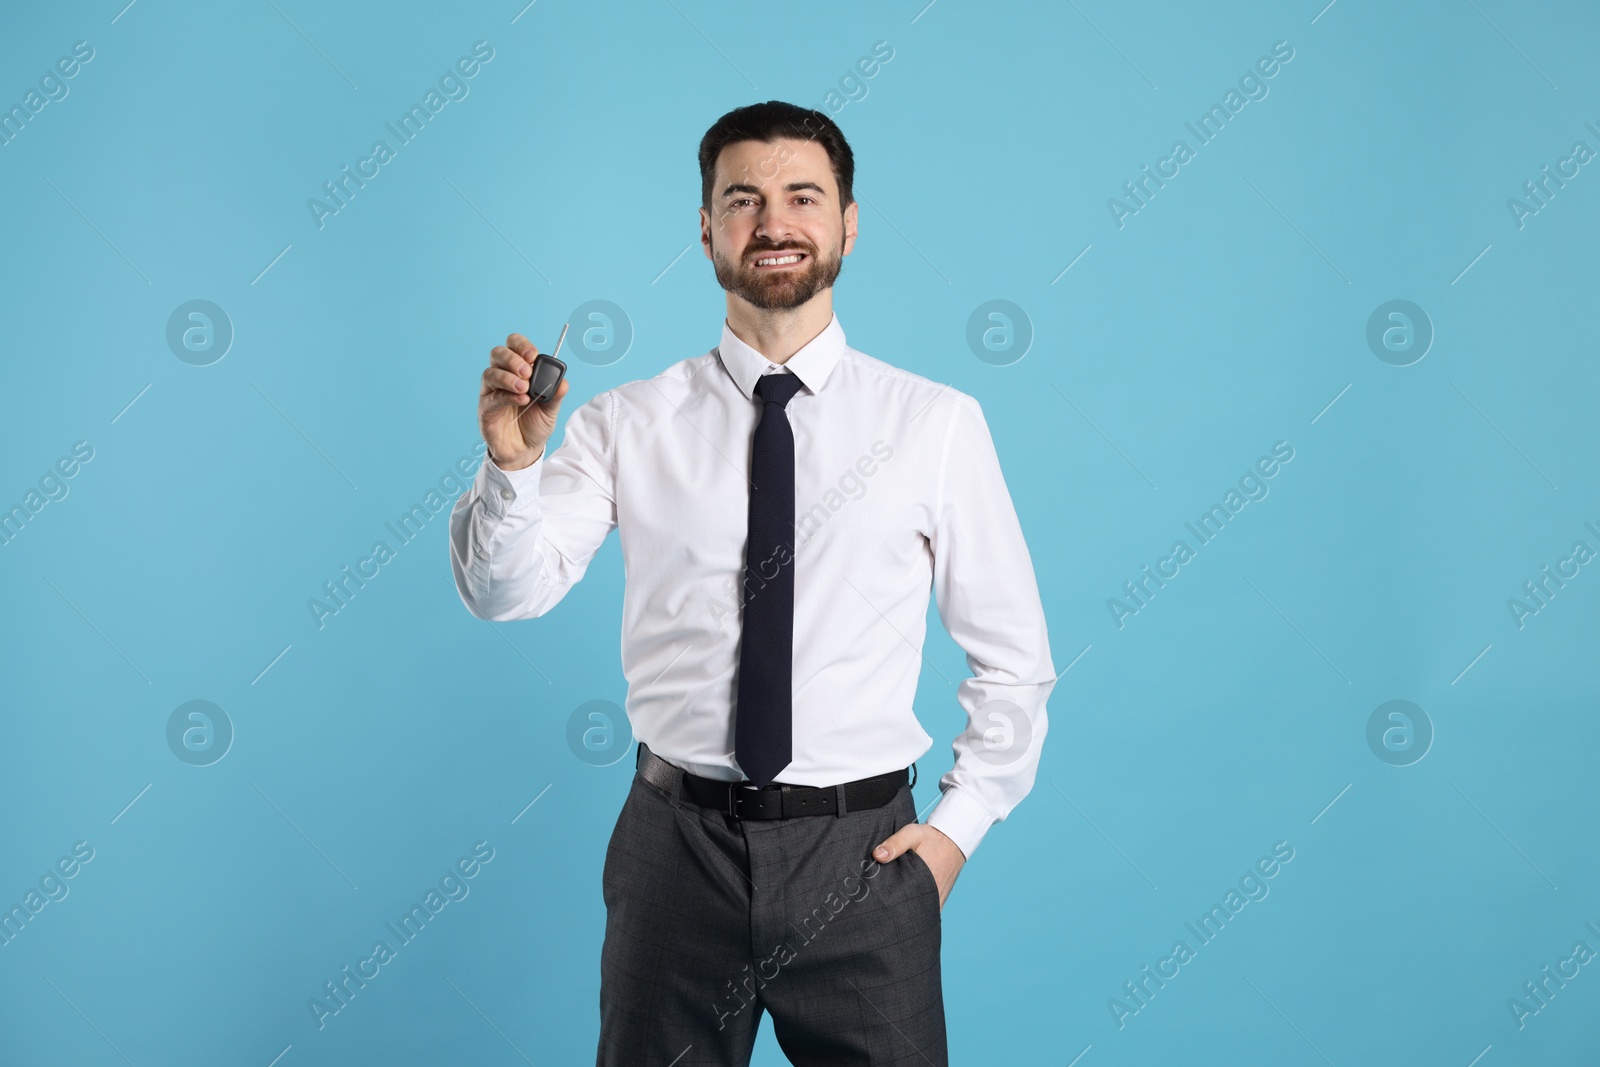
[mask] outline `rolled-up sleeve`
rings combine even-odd
[[[450,517],[450,548],[453,577],[464,605],[474,616],[496,622],[540,616],[551,609],[584,574],[590,561],[616,522],[614,447],[618,401],[614,390],[599,394],[575,410],[567,420],[560,445],[523,470],[503,471],[486,454],[470,488],[455,501]]]
[[[932,537],[934,591],[942,623],[964,652],[972,676],[959,684],[956,697],[967,714],[968,726],[954,741],[955,766],[939,780],[942,796],[926,822],[944,833],[970,858],[990,826],[1006,817],[1033,787],[1047,728],[1046,701],[1056,682],[1043,611],[1031,560],[982,409],[973,397],[957,393],[941,460]]]

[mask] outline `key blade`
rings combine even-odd
[[[557,357],[561,349],[564,339],[567,334],[570,323],[566,323],[564,326],[554,350],[550,354],[553,358]]]

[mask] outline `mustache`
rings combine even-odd
[[[799,252],[814,256],[813,250],[809,247],[800,245],[770,246],[763,245],[751,248],[748,258],[752,259],[770,255],[792,252]]]

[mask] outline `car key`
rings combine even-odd
[[[566,370],[566,364],[557,358],[570,324],[564,324],[554,352],[547,354],[540,353],[536,358],[531,371],[528,386],[528,395],[531,402],[542,403],[551,399],[559,387]]]

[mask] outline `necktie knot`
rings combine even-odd
[[[784,408],[802,386],[799,377],[791,372],[766,373],[758,378],[755,388],[755,395],[765,403],[775,403]]]

